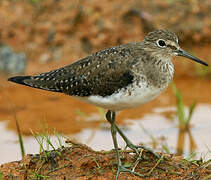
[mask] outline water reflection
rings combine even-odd
[[[152,114],[146,114],[143,118],[139,119],[129,119],[125,121],[125,125],[121,127],[124,131],[127,136],[131,139],[131,141],[137,144],[144,144],[151,147],[156,150],[164,152],[168,151],[171,153],[175,153],[179,155],[184,155],[186,158],[191,152],[196,152],[197,156],[193,158],[197,158],[210,159],[211,157],[210,149],[211,145],[210,137],[211,135],[211,105],[203,104],[199,104],[196,108],[191,121],[191,128],[187,131],[183,131],[178,129],[178,122],[175,118],[171,121],[167,116],[168,112],[173,112],[170,114],[174,114],[176,110],[175,108],[158,108],[154,109]],[[84,129],[79,133],[72,135],[67,136],[70,138],[75,138],[79,142],[84,143],[96,150],[108,150],[113,148],[109,125],[106,121],[102,121],[102,126],[97,129]],[[0,164],[7,162],[21,159],[21,155],[17,135],[12,131],[6,130],[6,122],[0,122],[0,143],[4,145],[0,149]],[[24,137],[23,139],[25,148],[27,153],[39,153],[39,146],[33,137]],[[119,137],[118,138],[119,146],[123,148],[125,147],[124,141]],[[52,141],[57,145],[56,137],[52,136]],[[88,121],[90,121],[88,116]]]
[[[122,127],[127,135],[134,143],[139,144],[141,143],[150,146],[154,149],[156,149],[159,151],[166,151],[165,148],[171,153],[175,153],[179,155],[187,156],[194,152],[198,153],[197,154],[197,158],[203,157],[207,159],[211,158],[211,153],[209,152],[211,145],[210,137],[211,119],[211,105],[202,104],[197,106],[193,115],[191,122],[191,127],[188,131],[178,130],[178,121],[176,118],[170,121],[166,116],[166,113],[170,111],[175,113],[176,109],[174,108],[155,108],[153,114],[145,115],[142,119],[130,120],[126,120],[126,125]],[[105,149],[109,149],[113,148],[109,128],[106,130],[95,130],[95,131],[87,129],[76,135],[75,134],[75,138],[82,142],[87,144],[93,148],[97,150]],[[118,136],[118,140],[120,147],[124,147],[125,145],[122,139]]]
[[[189,143],[189,152],[190,154],[194,152],[196,150],[197,146],[193,137],[190,129],[186,130],[188,131],[181,130],[179,129],[178,137],[177,141],[176,150],[176,154],[179,155],[183,155],[185,150],[185,137],[187,136],[189,141],[186,143]]]

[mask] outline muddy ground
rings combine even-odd
[[[9,45],[16,51],[24,52],[28,60],[26,74],[34,74],[54,69],[70,63],[87,55],[92,52],[109,47],[133,41],[140,41],[146,33],[154,29],[161,28],[169,29],[178,34],[182,47],[209,63],[211,59],[210,49],[211,45],[211,1],[207,0],[201,1],[197,0],[181,1],[167,1],[159,0],[155,2],[134,0],[130,1],[124,0],[109,1],[105,0],[100,1],[94,0],[87,1],[49,0],[21,0],[13,1],[1,0],[0,5],[0,44]],[[98,127],[102,120],[90,122],[77,120],[74,109],[82,109],[84,113],[96,112],[96,108],[70,98],[64,95],[58,95],[47,92],[42,92],[42,97],[38,91],[28,88],[24,91],[22,86],[10,84],[6,81],[7,75],[3,74],[1,78],[0,93],[0,107],[1,119],[9,119],[8,128],[15,129],[14,114],[14,106],[23,134],[29,134],[32,127],[36,131],[42,129],[40,122],[44,115],[50,128],[56,127],[59,132],[66,133],[75,133],[86,127]],[[44,154],[38,155],[27,155],[23,160],[0,165],[0,178],[7,179],[103,179],[113,179],[116,169],[116,161],[114,152],[96,152],[83,145],[75,144],[70,147],[57,150],[59,154],[55,152],[50,153],[50,157],[44,159]],[[165,154],[163,159],[159,161],[147,152],[143,152],[144,159],[138,163],[136,170],[145,175],[145,179],[209,179],[211,171],[210,165],[199,160],[190,162],[179,156],[169,154]],[[202,71],[197,66],[178,57],[175,61],[175,81],[183,91],[185,95],[185,103],[190,104],[193,100],[193,96],[202,103],[211,103],[210,86],[205,85],[210,82],[210,71]],[[157,106],[167,106],[176,100],[170,98],[173,93],[168,89],[164,94],[142,108],[140,116]],[[118,115],[118,123],[124,123],[124,118],[135,118],[137,113],[133,110],[128,110]],[[135,156],[127,152],[122,152],[123,162],[127,165],[133,164]],[[195,85],[201,88],[190,93],[190,85],[196,80],[201,82]],[[120,179],[138,179],[138,178],[123,172]],[[202,88],[204,96],[201,96]],[[38,106],[37,101],[42,105]]]
[[[116,156],[114,151],[103,151],[97,152],[93,150],[85,145],[69,142],[67,143],[71,143],[71,147],[62,148],[55,151],[51,151],[46,157],[46,153],[30,155],[28,155],[20,161],[2,165],[0,170],[3,174],[4,179],[54,179],[58,180],[67,179],[87,180],[89,179],[106,180],[115,179],[116,167]],[[134,154],[132,156],[131,151],[123,151],[120,153],[122,160],[122,162],[126,167],[131,168],[135,165],[135,170],[145,177],[139,177],[123,172],[120,174],[119,179],[125,180],[128,179],[146,179],[155,180],[160,179],[164,180],[173,179],[181,180],[184,179],[193,180],[202,179],[206,180],[210,179],[211,167],[208,162],[205,163],[200,160],[196,161],[188,161],[179,156],[168,154],[158,154],[162,157],[158,159],[148,152],[142,151],[142,160],[135,164],[136,158]]]

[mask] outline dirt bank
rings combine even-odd
[[[115,178],[116,166],[116,157],[114,151],[103,151],[97,152],[84,145],[76,143],[73,144],[71,140],[71,147],[58,149],[49,153],[45,153],[34,155],[28,155],[22,160],[17,162],[13,162],[0,166],[0,173],[3,174],[3,179],[51,179],[62,180],[66,179],[71,180],[110,180]],[[160,154],[162,158],[158,159],[148,152],[142,151],[142,160],[136,164],[135,170],[145,176],[144,178],[134,176],[128,173],[121,173],[119,179],[123,180],[130,179],[140,179],[160,180],[158,179],[167,180],[169,179],[174,180],[187,179],[191,180],[204,179],[208,180],[211,172],[211,165],[208,166],[208,162],[204,163],[200,160],[196,161],[188,161],[179,156],[177,156],[170,154]],[[123,164],[129,168],[135,163],[135,156],[128,151],[122,151],[121,154]]]

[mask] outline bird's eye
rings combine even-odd
[[[164,40],[160,39],[157,41],[157,45],[162,48],[166,47],[166,44]]]

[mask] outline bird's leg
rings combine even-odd
[[[150,148],[144,147],[146,146],[135,145],[126,137],[119,127],[115,124],[115,127],[117,131],[124,140],[127,146],[128,147],[135,151],[135,152],[139,158],[139,152],[138,148],[140,148],[148,151],[158,158],[160,158],[160,156]]]
[[[118,167],[116,175],[116,178],[114,179],[118,180],[118,177],[121,172],[128,172],[138,176],[142,177],[144,176],[140,174],[131,170],[126,168],[122,165],[119,153],[117,140],[116,135],[117,130],[116,126],[117,127],[115,123],[115,112],[109,110],[106,114],[106,118],[109,122],[111,125],[111,132],[114,145],[115,150],[116,152],[118,163]]]
[[[116,153],[118,162],[118,166],[121,166],[121,161],[118,149],[118,145],[117,141],[116,134],[117,131],[114,123],[115,119],[115,112],[113,112],[109,110],[106,114],[106,118],[109,122],[111,125],[111,132],[114,145],[114,146]]]

